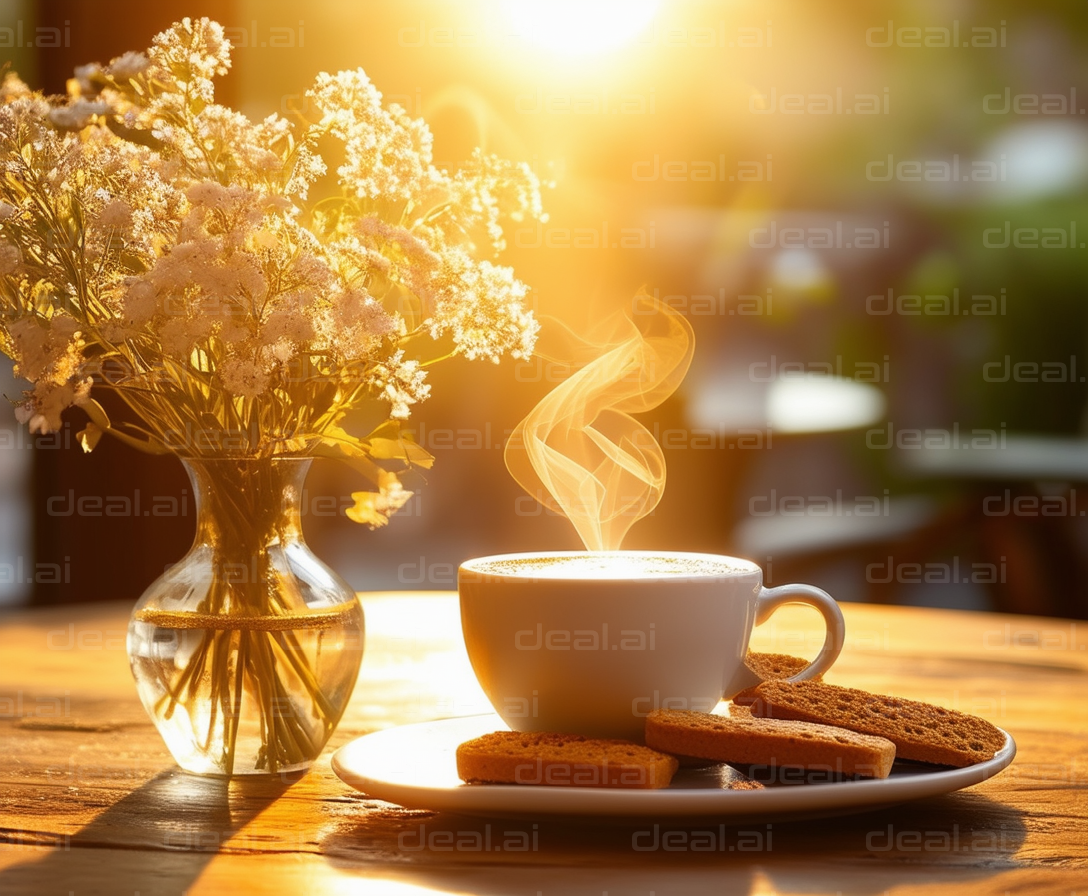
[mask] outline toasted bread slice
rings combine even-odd
[[[756,701],[750,706],[754,717],[794,720],[837,726],[861,733],[886,738],[895,743],[898,758],[961,767],[990,759],[1005,745],[1005,734],[983,719],[950,709],[896,697],[876,695],[860,690],[807,681],[794,683],[774,681],[761,684],[756,690]]]
[[[896,753],[894,744],[883,738],[865,735],[825,725],[749,717],[724,717],[703,712],[660,710],[650,713],[646,722],[646,745],[665,752],[735,763],[827,770],[848,775],[885,778],[890,772]]]
[[[810,661],[790,655],[771,653],[763,653],[748,651],[745,660],[745,665],[764,681],[784,679],[797,674],[809,665]],[[755,698],[755,685],[738,693],[731,698],[732,703],[743,706],[750,706]],[[817,681],[822,679],[822,674],[818,674],[811,679]]]
[[[455,753],[459,778],[469,783],[485,783],[643,789],[663,788],[669,784],[678,767],[676,758],[627,741],[589,738],[578,735],[549,733],[494,732],[461,744]]]

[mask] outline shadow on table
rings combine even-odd
[[[181,893],[190,888],[219,850],[239,831],[301,778],[302,774],[261,779],[200,777],[175,769],[162,772],[103,811],[75,834],[67,837],[42,859],[12,866],[2,873],[3,890],[31,893],[44,880],[48,880],[56,892],[125,892],[153,896],[158,893]],[[123,850],[123,860],[104,861],[100,849]]]
[[[343,824],[320,840],[321,851],[339,872],[364,874],[370,884],[382,881],[449,892],[573,896],[721,893],[803,892],[869,896],[906,881],[962,885],[1020,867],[1015,856],[1027,836],[1022,812],[1010,806],[973,793],[957,793],[862,815],[806,821],[756,822],[730,828],[711,818],[692,822],[660,821],[580,824],[473,818],[443,814],[400,815],[380,812]]]

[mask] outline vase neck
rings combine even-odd
[[[279,458],[275,459],[209,460],[182,459],[194,489],[197,519],[196,545],[202,544],[234,554],[251,554],[260,553],[275,545],[301,541],[301,506],[304,481],[310,465],[310,459]]]

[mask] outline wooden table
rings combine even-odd
[[[1088,625],[1051,619],[844,604],[849,640],[829,681],[930,701],[983,715],[1014,734],[1020,754],[1007,772],[967,791],[860,816],[759,827],[764,849],[705,852],[636,852],[630,828],[479,820],[402,809],[350,790],[330,772],[331,750],[375,728],[489,710],[471,672],[460,638],[456,596],[443,593],[364,594],[368,631],[362,677],[334,742],[309,774],[285,780],[212,780],[179,773],[138,703],[123,648],[129,605],[113,604],[6,613],[0,622],[0,892],[33,894],[254,892],[411,894],[434,891],[555,896],[814,893],[829,894],[1088,894]],[[823,633],[813,611],[790,607],[757,630],[756,648],[814,655]],[[528,852],[460,852],[426,848],[436,832],[482,832],[488,823],[493,831],[529,831],[538,848]]]

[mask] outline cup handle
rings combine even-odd
[[[762,588],[756,603],[755,624],[759,625],[768,620],[775,610],[787,603],[799,603],[814,607],[821,613],[825,622],[826,632],[823,647],[815,660],[797,674],[785,680],[793,682],[804,681],[827,671],[839,656],[845,640],[845,622],[837,602],[826,592],[813,586],[802,584],[789,584],[771,588]]]

